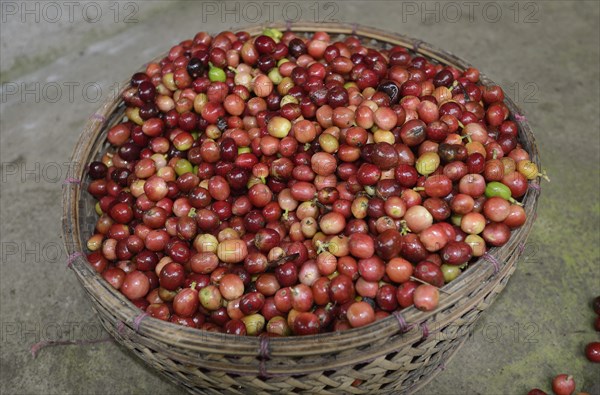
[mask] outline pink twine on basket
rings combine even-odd
[[[120,335],[122,335],[124,334],[125,326],[124,322],[119,320],[117,323],[116,327],[117,331]]]
[[[531,183],[530,182],[529,187],[537,191],[540,191],[541,189],[541,188],[540,184],[536,183]]]
[[[515,113],[514,116],[515,120],[517,120],[519,122],[526,122],[527,120],[526,116],[521,114]]]
[[[442,364],[441,362],[439,366],[438,364],[438,369],[442,371],[444,371],[446,368],[445,364],[442,361]]]
[[[110,337],[106,338],[93,340],[76,340],[50,341],[44,340],[31,345],[30,350],[33,358],[36,358],[40,350],[44,348],[52,346],[67,345],[86,345],[90,344],[101,343],[111,341]]]
[[[422,332],[422,339],[427,339],[429,336],[429,328],[428,328],[426,323],[424,322],[419,326],[421,326]]]
[[[355,22],[351,24],[352,29],[351,33],[352,35],[356,35],[356,31],[357,31],[359,25],[357,25],[359,24]]]
[[[286,31],[290,32],[292,25],[292,21],[290,20],[286,20],[285,23]]]
[[[96,113],[95,113],[90,116],[91,121],[92,120],[98,120],[105,123],[106,119],[103,115]]]
[[[63,184],[81,184],[81,180],[71,177],[66,177],[66,178],[63,182]]]
[[[136,317],[133,321],[133,326],[135,331],[139,333],[139,329],[140,325],[144,318],[145,318],[149,315],[147,313],[143,312],[141,314]]]
[[[269,337],[266,335],[261,335],[260,338],[259,354],[260,356],[259,369],[261,377],[267,377],[268,374],[266,370],[266,360],[270,360],[269,347]]]
[[[486,252],[486,253],[483,254],[483,258],[489,262],[490,262],[493,264],[494,268],[494,273],[498,273],[499,271],[499,266],[500,264],[498,260],[492,255]]]
[[[518,246],[518,250],[519,254],[522,254],[525,249],[525,247],[526,247],[524,243],[520,243]]]
[[[400,312],[396,311],[392,313],[397,320],[400,328],[400,333],[405,333],[410,330],[413,326],[408,324],[407,323]]]
[[[82,252],[77,251],[69,255],[67,261],[67,268],[71,268],[73,262],[79,257],[84,256]]]
[[[414,52],[418,52],[418,51],[420,47],[423,43],[423,41],[421,40],[416,40],[413,45],[413,48]]]

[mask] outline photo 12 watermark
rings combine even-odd
[[[517,104],[531,104],[539,102],[540,87],[537,83],[529,81],[530,82],[523,82],[515,81],[503,86],[504,90],[508,97],[509,97]]]
[[[279,22],[283,21],[290,22],[306,21],[319,22],[339,22],[339,12],[344,3],[336,1],[299,1],[289,2],[267,1],[201,1],[200,18],[203,24],[214,20],[224,23],[245,23],[250,24]]]
[[[29,162],[19,161],[0,162],[0,183],[16,182],[21,183],[35,183],[58,184],[63,184],[75,181],[79,182],[72,177],[80,173],[81,167],[87,165],[77,162],[70,161],[52,162]]]
[[[57,239],[44,242],[22,241],[4,241],[0,242],[0,261],[2,265],[7,266],[29,265],[33,264],[50,265],[55,267],[59,270],[69,270],[78,262],[88,265],[88,254],[93,253],[86,247],[87,243],[86,240],[81,244],[71,240],[67,240],[64,242],[57,238]],[[114,247],[116,240],[104,237],[103,243],[96,251],[100,254],[104,254],[105,245]],[[95,224],[85,225],[84,229],[80,229],[85,238],[89,235],[93,235]],[[95,270],[83,270],[78,273],[84,277],[89,277],[97,275]],[[134,257],[125,261],[134,263]]]
[[[63,263],[66,265],[69,255],[63,242],[58,241],[40,242],[10,241],[4,241],[0,242],[0,256],[1,260],[4,264],[8,264],[12,262],[25,263],[46,263],[50,264]]]
[[[2,343],[22,343],[29,344],[42,341],[78,341],[83,340],[90,341],[102,339],[106,338],[106,333],[102,326],[98,322],[75,321],[49,321],[45,322],[39,321],[3,321],[0,325],[0,338]]]
[[[15,344],[20,345],[31,353],[32,357],[36,358],[39,352],[43,349],[49,346],[83,346],[101,343],[106,343],[114,340],[107,334],[100,324],[94,322],[76,321],[4,321],[0,323],[0,344]]]
[[[14,102],[23,103],[71,104],[80,102],[93,103],[97,103],[118,98],[119,94],[124,87],[122,82],[104,83],[93,81],[11,81],[6,81],[1,84],[0,89],[0,101],[2,104]]]
[[[130,1],[1,1],[0,6],[0,19],[3,23],[14,22],[23,24],[40,23],[52,24],[57,23],[75,23],[82,22],[94,24],[99,23],[123,23],[128,24],[137,23],[140,9],[140,2]]]
[[[489,2],[469,1],[403,1],[398,3],[399,12],[401,16],[400,20],[404,23],[417,20],[423,23],[452,23],[467,22],[472,23],[481,22],[492,23],[507,22],[529,24],[540,23],[541,8],[538,2],[532,1],[523,2],[513,1],[493,1]]]
[[[431,326],[413,325],[410,330],[422,333],[427,337],[442,341],[452,340],[458,337],[469,337],[470,341],[493,343],[535,343],[539,342],[540,326],[534,322],[489,322],[480,326],[451,324],[441,327],[439,323]]]
[[[500,323],[496,322],[484,323],[481,328],[473,331],[473,341],[482,340],[489,343],[538,343],[539,341],[540,326],[534,322],[515,322],[511,323],[505,322]]]
[[[541,263],[540,251],[542,250],[540,243],[530,241],[517,247],[520,254],[518,262],[524,264],[536,264]]]

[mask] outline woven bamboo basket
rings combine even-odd
[[[119,342],[148,364],[177,384],[196,394],[298,393],[347,394],[391,393],[396,394],[413,393],[424,386],[447,365],[450,359],[468,338],[480,314],[489,307],[506,285],[514,270],[534,221],[540,190],[538,180],[532,181],[523,202],[528,218],[524,226],[513,231],[509,242],[501,248],[493,248],[459,277],[443,288],[438,308],[428,313],[410,307],[365,327],[346,331],[312,336],[279,338],[245,337],[208,332],[176,325],[146,316],[91,268],[85,258],[85,242],[93,230],[96,219],[93,198],[85,191],[89,182],[84,165],[100,157],[107,148],[106,131],[122,119],[125,108],[119,96],[107,102],[89,119],[73,152],[72,161],[78,165],[72,177],[81,182],[65,184],[63,191],[63,232],[71,266],[89,296],[103,326]],[[289,29],[302,35],[321,30],[327,31],[334,40],[353,33],[367,46],[378,48],[399,45],[441,63],[463,70],[471,65],[459,58],[419,40],[370,28],[335,24],[300,23],[271,26],[282,30]],[[540,166],[538,153],[530,127],[516,105],[508,97],[505,101],[511,112],[511,118],[519,125],[519,141],[530,154],[532,161]],[[254,36],[261,33],[262,25],[244,29]],[[480,79],[484,85],[495,84],[482,74]]]

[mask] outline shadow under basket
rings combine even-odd
[[[73,177],[82,183],[65,184],[63,191],[63,232],[72,268],[86,291],[105,329],[121,344],[128,348],[146,363],[191,393],[206,394],[288,393],[359,394],[386,393],[402,394],[416,392],[439,373],[469,336],[480,314],[487,309],[506,285],[515,268],[533,224],[540,190],[538,180],[532,180],[523,201],[527,217],[526,224],[512,232],[509,242],[501,248],[493,248],[460,276],[443,288],[438,307],[432,312],[421,312],[412,306],[365,327],[339,332],[301,337],[270,338],[264,337],[245,337],[202,331],[147,317],[117,290],[107,283],[85,260],[85,243],[93,231],[97,216],[94,210],[95,199],[86,191],[89,180],[84,165],[99,158],[108,147],[106,140],[107,130],[122,120],[125,108],[120,96],[106,103],[88,121],[74,150],[72,161],[77,164]],[[470,66],[467,62],[419,40],[370,28],[333,24],[300,23],[289,25],[271,25],[282,30],[289,29],[300,35],[326,30],[333,40],[342,39],[347,35],[357,35],[365,46],[383,49],[399,44],[434,61],[464,70]],[[519,142],[529,153],[533,162],[540,166],[538,153],[530,127],[515,104],[508,97],[505,102],[511,112],[511,118],[519,125]],[[264,25],[244,29],[253,36],[260,35]],[[485,85],[495,84],[481,74],[481,83]]]

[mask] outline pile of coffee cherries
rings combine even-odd
[[[310,38],[269,28],[254,39],[247,32],[223,32],[214,36],[203,32],[171,48],[167,56],[131,77],[131,86],[121,95],[126,107],[124,120],[106,132],[110,150],[89,166],[89,193],[98,200],[95,233],[88,241],[88,261],[109,283],[152,317],[199,329],[241,335],[305,335],[364,326],[411,305],[427,312],[437,308],[440,287],[456,278],[491,246],[502,247],[510,238],[511,230],[524,224],[527,215],[518,200],[526,194],[529,180],[542,176],[517,139],[518,127],[510,118],[500,86],[483,87],[476,69],[461,70],[435,63],[402,47],[370,49],[353,35],[335,43],[326,32],[317,32]]]

